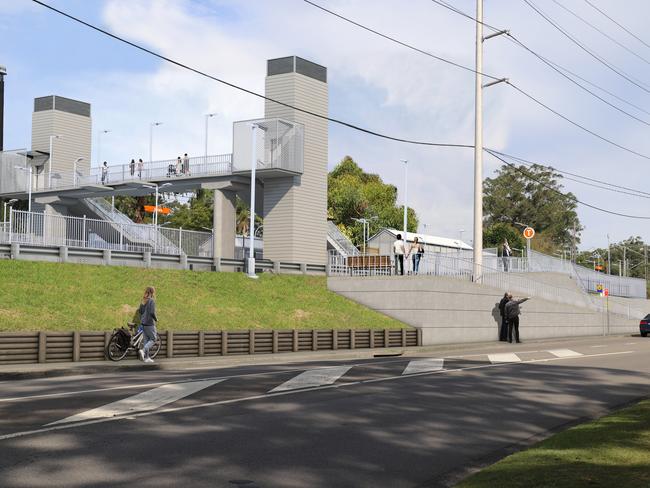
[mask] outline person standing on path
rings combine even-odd
[[[155,289],[150,286],[145,288],[144,294],[138,310],[140,315],[140,322],[142,326],[144,339],[143,340],[143,346],[138,352],[140,359],[146,363],[153,363],[154,361],[149,356],[149,350],[155,342],[157,333],[155,325],[157,321],[155,299]]]
[[[144,164],[142,159],[140,158],[138,161],[138,178],[141,179],[142,179],[142,172],[144,168]]]
[[[404,263],[405,247],[402,238],[401,234],[397,234],[396,239],[393,244],[393,249],[395,260],[395,275],[404,275]]]
[[[134,159],[132,159],[129,164],[130,174],[131,177],[134,177],[135,172],[135,168],[136,164]]]
[[[504,271],[507,272],[509,271],[509,266],[510,258],[512,254],[512,251],[507,240],[508,239],[504,239],[502,258],[504,266]]]
[[[109,169],[106,161],[104,161],[102,166],[101,169],[101,184],[104,185],[109,182],[108,181],[108,173]]]
[[[406,258],[407,260],[409,256],[412,256],[413,268],[413,274],[418,274],[420,259],[424,253],[424,249],[422,245],[419,241],[418,237],[414,237],[414,241],[410,248]]]
[[[509,300],[509,294],[506,292],[503,297],[499,303],[499,309],[501,318],[501,322],[499,332],[499,340],[504,342],[508,340],[508,321],[506,315],[506,306]]]
[[[530,296],[519,300],[513,300],[512,294],[508,294],[509,302],[505,305],[505,309],[508,322],[508,342],[512,344],[513,338],[513,328],[516,342],[520,344],[519,331],[519,326],[520,304],[530,299]]]

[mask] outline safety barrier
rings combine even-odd
[[[289,352],[409,347],[422,345],[420,329],[406,329],[367,329],[299,330],[295,329],[283,330],[181,331],[160,331],[162,347],[158,357],[195,357],[281,353]],[[72,362],[105,360],[105,350],[112,332],[42,332],[0,333],[0,364]]]

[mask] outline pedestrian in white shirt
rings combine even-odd
[[[405,247],[402,238],[401,234],[398,234],[393,244],[393,249],[395,260],[395,274],[404,275],[404,263]]]

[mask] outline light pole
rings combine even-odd
[[[149,159],[150,167],[153,159],[152,153],[153,141],[153,128],[162,125],[162,122],[152,122],[150,125],[149,155]]]
[[[607,275],[611,275],[611,249],[610,238],[609,234],[607,234],[608,250],[607,249],[608,255],[608,266],[607,264],[608,271]]]
[[[96,155],[97,161],[97,166],[101,166],[101,138],[102,134],[106,134],[111,132],[111,130],[106,129],[104,130],[99,130],[97,133],[97,151]]]
[[[205,155],[204,153],[206,160],[207,163],[208,149],[208,136],[209,134],[208,129],[208,125],[209,119],[217,115],[217,113],[207,113],[209,114],[205,114]]]
[[[28,172],[29,177],[28,180],[28,212],[31,212],[32,189],[32,178],[33,170],[32,166],[28,166],[27,168],[19,166],[15,166],[16,169],[23,171]]]
[[[6,217],[7,205],[9,205],[11,209],[11,207],[13,204],[14,203],[18,201],[18,200],[14,198],[4,202],[3,217],[3,222],[5,222],[7,221]]]
[[[52,162],[53,158],[53,140],[62,137],[59,135],[50,135],[49,138],[49,167],[48,184],[48,188],[51,188]],[[31,184],[30,187],[31,189]]]
[[[460,239],[461,244],[463,241],[463,234],[465,231],[464,229],[460,229],[459,231]]]
[[[247,274],[249,278],[257,278],[255,271],[254,242],[255,224],[255,192],[257,156],[256,151],[257,147],[256,140],[256,131],[259,127],[255,124],[252,124],[252,150],[251,173],[250,219],[249,232],[249,254],[247,270]]]
[[[408,160],[402,158],[401,162],[404,163],[404,168],[405,172],[404,179],[404,205],[403,226],[403,230],[404,234],[403,238],[405,243],[407,242],[407,221],[408,187]]]
[[[76,187],[77,185],[77,164],[85,159],[82,157],[80,157],[76,159],[73,164],[73,187]]]

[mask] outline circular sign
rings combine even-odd
[[[527,239],[531,239],[533,238],[535,234],[535,230],[531,227],[526,227],[523,231],[523,236]]]

